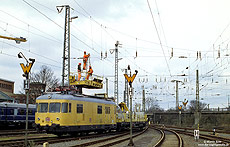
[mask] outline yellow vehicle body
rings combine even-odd
[[[37,98],[36,102],[37,106],[37,111],[35,114],[35,122],[39,131],[46,131],[47,133],[51,133],[59,135],[60,134],[79,132],[101,131],[106,130],[116,129],[116,104],[112,101],[86,96],[82,96],[62,94],[47,94]]]
[[[117,112],[117,126],[118,130],[124,129],[125,128],[129,128],[130,126],[130,112],[128,108],[125,103],[121,102],[119,105],[120,109]],[[132,126],[138,128],[144,128],[146,125],[147,119],[147,115],[142,112],[135,112],[135,110],[132,114]]]

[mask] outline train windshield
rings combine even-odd
[[[47,112],[48,108],[48,103],[39,103],[38,106],[38,112],[44,112],[42,113]]]
[[[59,113],[60,112],[60,108],[61,104],[59,103],[50,103],[49,108],[49,112],[52,113]]]

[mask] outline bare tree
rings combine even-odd
[[[193,112],[194,111],[196,110],[196,100],[191,100],[189,104],[188,109]],[[205,108],[207,104],[202,102],[199,102],[199,110],[203,110]]]
[[[38,82],[46,85],[46,88],[45,89],[47,90],[51,88],[53,88],[59,86],[59,80],[54,74],[54,73],[51,68],[47,67],[49,66],[42,65],[40,69],[41,70],[36,73],[31,73],[30,81],[31,83],[34,82]]]
[[[161,109],[160,107],[156,100],[152,97],[147,97],[145,102],[147,109],[147,111],[145,112],[149,113],[159,111],[163,111],[162,107]]]

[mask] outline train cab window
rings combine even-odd
[[[62,108],[61,112],[63,113],[67,113],[68,111],[68,103],[62,103]]]
[[[110,107],[105,107],[105,114],[110,114]]]
[[[77,113],[83,113],[83,104],[77,104]]]
[[[48,111],[48,103],[39,103],[38,106],[38,112],[44,113]]]
[[[102,114],[102,106],[98,106],[97,111],[98,114]]]
[[[49,106],[49,113],[59,113],[60,112],[60,108],[61,104],[59,103],[50,103]]]
[[[71,103],[69,103],[69,113],[71,113]]]

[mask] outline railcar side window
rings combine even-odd
[[[29,109],[28,111],[28,115],[33,115],[32,109]]]
[[[68,111],[68,103],[62,103],[62,108],[61,112],[63,113],[67,113]]]
[[[69,113],[71,113],[71,103],[69,103]]]
[[[25,109],[21,108],[20,110],[19,108],[19,115],[25,115],[25,111],[26,113]]]
[[[102,106],[98,106],[97,111],[98,114],[102,114]]]
[[[77,113],[83,113],[83,104],[77,104]]]
[[[49,112],[52,113],[59,113],[60,112],[60,108],[61,104],[59,103],[50,103],[49,106]]]
[[[14,109],[10,109],[9,111],[9,115],[14,115]]]
[[[105,114],[110,114],[110,107],[105,107]]]
[[[39,103],[38,106],[38,112],[44,113],[48,111],[48,103]]]
[[[1,115],[4,115],[4,111],[2,107],[0,113],[1,111]]]

